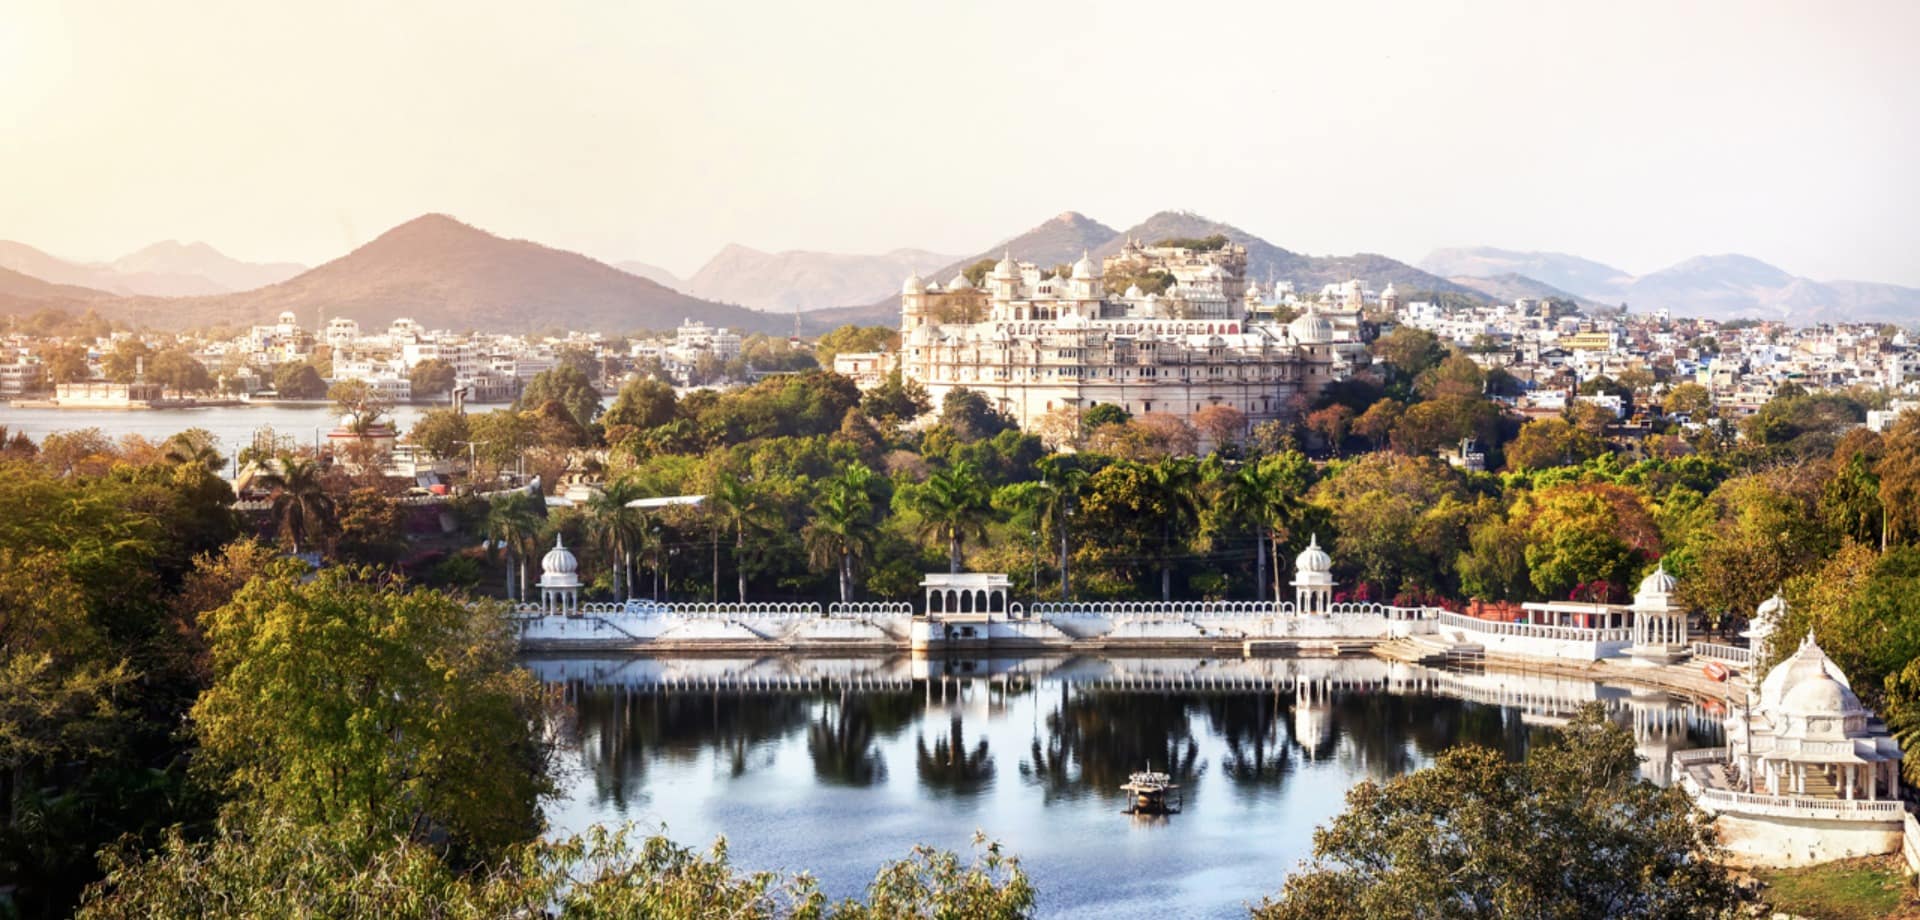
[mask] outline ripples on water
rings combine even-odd
[[[1663,764],[1669,751],[1719,742],[1714,718],[1686,700],[1584,682],[1516,675],[1454,674],[1373,660],[1110,659],[1075,657],[966,662],[972,674],[946,677],[909,659],[536,658],[527,663],[544,681],[565,687],[569,770],[551,816],[559,831],[630,820],[695,845],[724,833],[736,863],[749,869],[811,870],[833,896],[858,894],[880,864],[921,843],[965,851],[976,828],[1017,852],[1039,888],[1043,916],[1102,917],[1234,916],[1280,886],[1287,870],[1310,854],[1312,829],[1342,811],[1344,790],[1362,778],[1387,778],[1420,767],[1451,745],[1477,742],[1515,757],[1581,700],[1600,700],[1641,739],[1641,751]],[[1119,787],[1131,772],[1148,767],[1172,773],[1183,788],[1184,810],[1159,820],[1127,816]]]

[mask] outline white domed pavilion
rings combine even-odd
[[[578,591],[579,587],[578,562],[574,554],[565,548],[561,538],[557,533],[555,545],[542,559],[542,574],[540,582],[542,608],[549,611],[570,613],[578,611]]]
[[[1332,562],[1330,556],[1318,545],[1316,533],[1310,539],[1310,545],[1296,557],[1296,575],[1292,584],[1296,589],[1296,612],[1302,614],[1325,614],[1331,609],[1333,581],[1331,573]]]

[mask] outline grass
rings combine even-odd
[[[1823,920],[1920,920],[1920,901],[1903,875],[1898,855],[1890,857],[1874,857],[1839,861],[1802,869],[1755,871],[1755,875],[1768,886],[1761,895],[1774,911]]]

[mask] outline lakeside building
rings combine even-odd
[[[1213,405],[1243,412],[1249,426],[1294,415],[1327,385],[1369,362],[1360,322],[1361,290],[1358,281],[1346,287],[1337,305],[1308,301],[1299,316],[1282,325],[1245,277],[1246,251],[1235,243],[1212,249],[1143,245],[1133,240],[1098,267],[1086,254],[1070,267],[1049,271],[1006,254],[977,287],[962,274],[942,284],[911,275],[902,287],[902,344],[896,360],[903,377],[921,383],[937,405],[948,393],[961,388],[982,392],[998,408],[1029,429],[1050,413],[1111,404],[1137,415],[1163,413],[1187,419]],[[878,379],[893,369],[871,355],[849,355],[867,378]]]

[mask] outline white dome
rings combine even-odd
[[[1008,280],[1015,280],[1019,278],[1019,270],[1017,264],[1013,261],[1009,252],[1003,255],[1003,259],[996,264],[992,274],[995,279]]]
[[[1288,326],[1291,337],[1298,342],[1305,344],[1324,344],[1332,342],[1334,338],[1334,329],[1332,323],[1316,311],[1310,309],[1290,322]]]
[[[1300,572],[1326,573],[1331,571],[1331,557],[1318,546],[1317,533],[1310,538],[1309,547],[1299,554],[1296,559],[1296,569]]]
[[[908,337],[909,345],[924,346],[933,344],[934,336],[932,329],[924,325],[914,327]]]
[[[1776,592],[1773,596],[1760,604],[1756,611],[1756,619],[1763,620],[1772,620],[1783,615],[1788,612],[1788,605],[1783,596]]]
[[[1640,584],[1637,594],[1641,595],[1658,594],[1665,595],[1672,594],[1677,588],[1677,581],[1670,574],[1665,573],[1663,561],[1653,573],[1649,574]]]
[[[1084,250],[1081,259],[1074,263],[1071,270],[1073,280],[1092,280],[1098,276],[1097,267],[1091,262],[1088,252]]]
[[[1786,694],[1782,706],[1783,711],[1790,716],[1840,718],[1865,715],[1865,708],[1850,690],[1827,673],[1823,667],[1818,673],[1801,681]]]
[[[925,284],[916,271],[909,275],[904,284],[902,290],[902,294],[917,294],[924,293],[925,289]]]
[[[547,576],[564,576],[571,577],[577,575],[578,565],[576,556],[564,547],[560,536],[556,535],[555,546],[542,558],[542,573]],[[547,578],[542,578],[543,584],[551,584]]]
[[[1143,297],[1144,293],[1137,284],[1130,284],[1122,296],[1126,299],[1139,299]]]
[[[948,291],[954,291],[969,290],[973,288],[972,283],[968,280],[964,274],[957,274],[946,286]]]
[[[1790,692],[1802,682],[1823,676],[1850,687],[1850,682],[1842,670],[1832,664],[1815,640],[1810,631],[1795,651],[1767,674],[1760,684],[1760,701],[1763,709],[1779,705]]]

